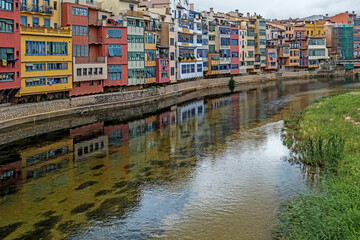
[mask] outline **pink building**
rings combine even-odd
[[[169,64],[169,59],[167,58],[157,58],[156,61],[156,83],[165,83],[170,82],[170,78],[169,69],[170,69]]]
[[[12,1],[2,1],[2,4],[0,4],[0,21],[2,24],[0,28],[0,98],[0,103],[9,102],[11,99],[17,92],[20,88],[21,84],[21,80],[20,41],[20,3],[18,0]]]
[[[277,49],[274,47],[269,47],[269,45],[266,49],[266,70],[277,70],[278,68],[278,64],[277,62],[278,58],[277,53]]]
[[[100,49],[100,55],[107,56],[108,72],[108,78],[104,82],[104,87],[124,86],[128,86],[128,76],[127,38],[127,31],[126,27],[101,27],[101,35],[102,43]]]
[[[231,35],[230,34],[231,48],[231,74],[239,74],[239,34],[238,30],[239,31],[237,27],[231,27],[230,31]]]

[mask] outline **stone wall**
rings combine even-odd
[[[115,107],[128,107],[169,98],[178,97],[182,94],[187,92],[222,86],[227,86],[230,77],[223,78],[201,79],[195,81],[179,82],[175,84],[171,84],[164,87],[147,89],[128,92],[118,92],[78,97],[69,99],[58,100],[34,103],[0,106],[0,128],[4,128],[29,122],[35,122],[41,120],[73,114],[80,115],[86,111],[91,111],[99,109],[105,109]],[[342,76],[346,73],[340,70],[335,72],[306,71],[277,73],[270,73],[254,75],[235,76],[234,79],[238,85],[253,83],[265,83],[268,81],[273,81],[290,79],[309,78],[320,77],[332,75]]]

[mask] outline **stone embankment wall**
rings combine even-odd
[[[230,77],[223,78],[203,79],[194,81],[180,82],[159,88],[153,88],[128,92],[119,92],[95,95],[85,96],[68,99],[50,101],[35,103],[13,105],[9,105],[0,107],[0,128],[4,128],[30,122],[35,122],[41,120],[68,115],[81,115],[86,112],[117,107],[122,108],[132,107],[155,101],[163,100],[181,96],[183,93],[221,86],[227,86]],[[237,84],[265,83],[268,81],[273,81],[304,78],[310,78],[334,76],[345,76],[345,71],[338,70],[334,72],[306,71],[278,73],[270,73],[255,75],[237,76],[233,77]]]

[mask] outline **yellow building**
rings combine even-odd
[[[21,88],[17,96],[34,95],[40,96],[46,93],[48,98],[63,96],[72,89],[72,32],[70,28],[60,28],[60,1],[56,1],[41,0],[36,3],[39,5],[33,4],[29,1],[24,0],[21,4],[21,27],[20,31],[21,37]]]
[[[305,26],[305,31],[307,36],[310,37],[325,37],[324,26],[324,24],[318,24],[317,21],[315,21],[311,23],[307,23]]]
[[[156,31],[158,30],[159,22],[159,18],[158,14],[145,11],[144,14],[144,20],[145,28],[144,39],[145,47],[144,45],[145,51],[145,84],[149,84],[156,83],[156,48],[157,36]]]

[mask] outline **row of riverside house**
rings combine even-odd
[[[187,0],[153,0],[149,1],[123,0],[108,0],[101,3],[93,0],[0,0],[0,81],[0,103],[36,101],[93,94],[112,91],[135,90],[148,85],[172,83],[185,80],[226,75],[255,74],[267,71],[289,71],[301,69],[316,69],[329,62],[329,59],[352,60],[360,58],[360,20],[355,13],[343,13],[330,18],[312,19],[266,20],[258,15],[243,15],[237,10],[227,13],[215,13],[212,7],[209,11],[194,11],[194,4],[189,4]],[[346,68],[360,67],[356,62],[344,64]]]

